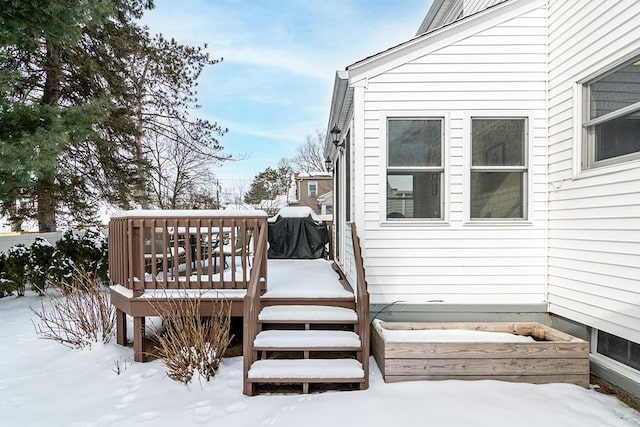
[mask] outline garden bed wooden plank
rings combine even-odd
[[[537,383],[559,382],[577,384],[584,387],[589,386],[589,346],[587,342],[539,323],[531,322],[485,322],[481,323],[459,322],[438,323],[434,322],[386,322],[376,321],[372,327],[372,352],[386,382],[414,380],[434,380],[457,379],[471,380],[488,379]],[[521,341],[507,342],[483,342],[482,335],[476,340],[474,334],[469,334],[468,341],[447,340],[448,334],[440,334],[442,330],[496,332],[527,336],[532,341],[522,342],[522,337],[514,337]],[[425,331],[438,331],[434,335]],[[442,341],[437,340],[439,336],[443,336]],[[417,331],[415,335],[407,331]]]

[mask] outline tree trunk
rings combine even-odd
[[[48,232],[52,232],[56,231],[55,207],[56,203],[54,192],[55,180],[54,176],[50,174],[39,179],[35,186],[35,190],[38,208],[37,213],[38,226],[41,233]]]
[[[37,218],[40,232],[45,232],[56,231],[55,208],[56,210],[55,181],[55,171],[52,170],[40,177],[36,183],[35,188],[35,192],[37,203]],[[59,104],[61,88],[62,73],[61,62],[61,51],[60,46],[48,40],[46,44],[47,52],[43,68],[46,74],[46,78],[41,103],[43,105],[55,106]]]
[[[7,210],[9,215],[9,219],[11,228],[11,232],[21,232],[22,230],[23,217],[20,215],[17,201],[11,203]]]

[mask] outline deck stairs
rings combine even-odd
[[[366,388],[365,370],[362,363],[363,351],[363,343],[360,337],[361,326],[355,308],[355,298],[261,298],[261,307],[258,317],[258,332],[253,342],[253,350],[256,360],[252,363],[248,373],[251,395],[263,391],[295,391],[298,386],[302,386],[301,393],[308,393],[316,386],[319,390],[338,389],[359,389]]]
[[[362,390],[368,388],[369,366],[369,298],[360,248],[360,240],[352,223],[352,235],[356,268],[356,280],[352,285],[337,266],[325,260],[269,260],[269,281],[266,293],[258,296],[256,280],[252,280],[245,298],[243,327],[244,375],[244,393],[251,396],[263,392],[309,392],[331,390]]]

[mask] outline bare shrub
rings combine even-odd
[[[157,304],[155,309],[165,324],[165,330],[161,333],[156,333],[155,337],[160,345],[159,355],[163,358],[169,378],[187,384],[192,380],[195,370],[208,381],[215,375],[221,360],[231,340],[230,334],[231,304],[228,300],[221,299],[212,304],[211,310],[203,311],[202,293],[198,297],[182,298],[166,298],[162,304]]]
[[[73,348],[81,348],[100,341],[106,343],[110,341],[115,332],[115,308],[111,305],[107,289],[102,286],[98,277],[76,267],[70,281],[61,281],[54,283],[54,286],[61,290],[64,296],[51,298],[47,309],[43,301],[39,310],[31,309],[41,322],[34,325],[41,338],[53,340]]]

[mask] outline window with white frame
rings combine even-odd
[[[583,169],[588,169],[640,158],[640,56],[599,76],[583,85],[584,106],[583,111],[583,154],[582,165]]]
[[[527,160],[528,120],[524,118],[497,118],[477,117],[471,119],[471,143],[472,149],[470,179],[470,216],[471,220],[500,219],[526,219],[527,187]]]
[[[308,195],[311,197],[317,197],[318,187],[318,185],[316,181],[312,181],[308,182]]]
[[[630,341],[615,335],[598,330],[597,333],[597,352],[605,356],[638,370],[640,370],[640,344]]]
[[[389,118],[387,122],[387,181],[386,218],[390,220],[413,219],[441,219],[443,199],[442,188],[444,169],[443,164],[443,118]]]

